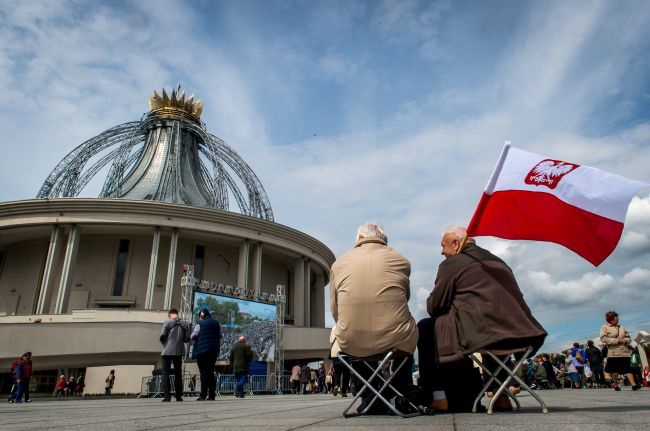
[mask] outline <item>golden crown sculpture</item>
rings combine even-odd
[[[182,116],[200,122],[200,118],[203,108],[201,100],[194,100],[193,94],[185,100],[185,93],[179,83],[176,88],[172,90],[170,97],[164,88],[163,88],[161,97],[154,89],[154,93],[149,99],[150,110],[149,115],[154,114],[161,117],[166,118],[177,116]]]

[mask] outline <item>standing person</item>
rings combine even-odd
[[[65,391],[67,387],[67,382],[65,376],[62,374],[59,378],[56,384],[54,393],[54,397],[58,399],[59,395],[63,396],[65,395]]]
[[[191,338],[194,342],[193,355],[197,362],[201,378],[201,387],[200,394],[196,401],[215,400],[216,392],[215,363],[219,353],[221,337],[221,331],[219,322],[212,318],[208,309],[203,309],[199,314],[199,322],[192,332]]]
[[[633,376],[635,381],[639,385],[641,385],[643,379],[641,369],[641,362],[639,354],[637,350],[633,347],[629,346],[631,356],[630,357],[630,370]]]
[[[619,315],[614,311],[608,311],[605,316],[606,323],[600,329],[600,341],[607,346],[607,362],[604,371],[611,375],[612,383],[612,387],[617,391],[621,391],[618,382],[619,373],[627,375],[629,381],[632,386],[632,390],[637,390],[641,387],[635,381],[630,369],[630,352],[628,346],[631,341],[630,335],[623,326],[619,325]]]
[[[105,380],[105,395],[110,396],[114,385],[116,376],[115,374],[115,370],[113,369],[114,370],[110,370],[109,374]]]
[[[586,353],[588,362],[598,388],[604,387],[605,385],[604,369],[603,356],[601,350],[595,346],[593,340],[587,340],[587,346]]]
[[[650,367],[646,366],[646,368],[645,366],[642,373],[643,381],[643,386],[648,387],[650,386]]]
[[[14,389],[12,402],[19,403],[23,403],[23,395],[25,395],[25,403],[29,400],[27,393],[29,389],[25,389],[29,383],[29,377],[31,376],[32,368],[31,363],[29,360],[30,354],[25,353],[20,358],[14,370]]]
[[[573,364],[579,377],[578,382],[576,382],[576,388],[580,388],[584,386],[585,381],[584,374],[584,366],[587,361],[586,354],[580,346],[576,341],[571,348],[571,354],[573,358]]]
[[[26,352],[23,356],[26,362],[24,368],[25,366],[24,385],[23,389],[24,391],[24,398],[26,403],[31,402],[30,397],[30,380],[33,373],[32,356],[32,352]]]
[[[327,393],[327,389],[325,379],[326,381],[326,371],[323,363],[321,363],[318,370],[317,375],[318,373],[318,386],[319,392],[323,392]]]
[[[230,361],[236,380],[236,392],[235,394],[237,398],[244,398],[244,389],[248,376],[248,370],[250,363],[253,359],[253,353],[251,347],[246,342],[245,336],[240,336],[237,343],[230,352]]]
[[[11,370],[11,375],[14,380],[14,384],[12,386],[8,402],[12,403],[17,397],[18,385],[15,381],[15,371],[19,364],[22,363],[22,377],[21,382],[23,394],[26,402],[31,402],[29,395],[29,391],[30,379],[32,375],[32,369],[31,352],[27,352],[18,359],[12,363]]]
[[[78,395],[82,397],[85,386],[85,378],[83,374],[79,375],[76,382],[76,386],[75,390],[77,394]]]
[[[329,393],[332,391],[333,385],[333,380],[334,368],[335,367],[331,366],[325,377],[325,393]]]
[[[332,394],[335,396],[340,393],[342,397],[347,397],[347,393],[349,389],[350,383],[350,373],[347,367],[344,366],[336,356],[332,358],[332,367],[334,371],[333,376],[333,385]]]
[[[16,387],[15,391],[15,395],[13,399],[15,403],[23,403],[22,399],[25,392],[25,386],[27,381],[28,355],[24,354],[19,362],[18,362],[14,371],[14,383]]]
[[[67,387],[66,389],[69,396],[73,396],[75,395],[76,387],[76,380],[74,376],[70,376],[67,383]]]
[[[300,364],[297,364],[292,367],[291,378],[290,376],[290,381],[292,385],[292,394],[296,394],[300,392],[300,371],[301,367]]]
[[[300,373],[300,381],[302,389],[302,393],[307,395],[310,382],[311,373],[308,364],[304,364],[301,366]]]
[[[164,396],[162,402],[170,402],[171,398],[170,381],[171,367],[174,367],[174,390],[176,401],[182,401],[183,387],[182,364],[182,359],[185,352],[185,343],[189,342],[190,338],[190,329],[188,323],[179,317],[177,309],[173,308],[168,311],[168,318],[163,324],[161,333],[159,338],[162,345],[161,353],[163,373],[163,388]]]

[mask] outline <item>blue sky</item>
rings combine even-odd
[[[339,1],[136,1],[92,2],[60,0],[54,8],[47,1],[5,2],[0,7],[0,122],[2,131],[0,167],[0,200],[31,199],[56,163],[79,144],[113,125],[141,118],[152,90],[180,84],[205,102],[203,118],[209,130],[235,148],[257,173],[271,200],[277,221],[316,236],[339,255],[352,245],[356,227],[368,219],[384,224],[391,244],[411,260],[413,268],[411,310],[416,317],[424,317],[424,303],[439,263],[439,233],[450,224],[467,224],[505,140],[520,148],[650,182],[650,4],[646,1],[482,1]],[[604,312],[613,307],[631,329],[650,329],[647,305],[650,301],[650,191],[644,190],[631,204],[622,241],[615,253],[598,269],[556,245],[480,238],[478,242],[502,256],[513,268],[532,310],[550,333],[546,348],[555,350],[597,334]]]

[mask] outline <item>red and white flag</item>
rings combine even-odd
[[[621,236],[629,203],[638,191],[649,184],[629,179],[594,168],[545,157],[515,148],[506,143],[500,158],[467,229],[468,236],[493,236],[508,239],[521,239],[553,242],[563,245],[597,266],[605,260],[615,248]]]

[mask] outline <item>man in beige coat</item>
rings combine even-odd
[[[410,297],[410,263],[407,259],[387,245],[387,236],[382,227],[376,224],[368,223],[359,227],[354,248],[343,255],[332,265],[330,277],[330,297],[331,311],[336,324],[332,331],[334,346],[332,353],[333,357],[338,350],[355,357],[366,357],[388,352],[394,348],[411,356],[416,347],[418,338],[417,325],[408,308],[408,301]],[[412,358],[402,368],[394,380],[398,387],[409,383],[411,371]],[[365,371],[368,367],[359,369]]]

